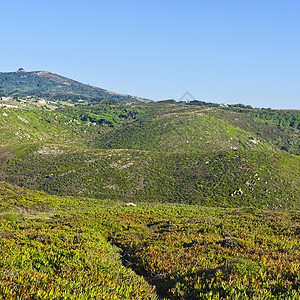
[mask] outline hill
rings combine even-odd
[[[210,151],[236,149],[273,149],[277,147],[273,144],[270,138],[273,136],[284,136],[284,133],[271,126],[266,126],[260,123],[252,121],[249,117],[229,111],[224,111],[218,108],[195,107],[185,106],[178,106],[152,107],[151,112],[144,106],[146,113],[145,117],[141,118],[134,122],[111,131],[107,134],[101,135],[96,140],[94,145],[101,148],[135,149],[155,151]]]
[[[209,151],[241,149],[283,150],[293,154],[300,155],[300,132],[299,128],[300,120],[300,111],[267,111],[256,109],[249,110],[245,109],[224,109],[216,107],[194,106],[180,104],[172,105],[156,103],[130,105],[137,111],[141,112],[138,117],[99,135],[91,145],[93,147],[109,149],[133,149],[168,152],[173,151],[177,152],[190,151]],[[69,114],[78,114],[82,108],[67,108]],[[93,107],[93,111],[101,111],[101,108]]]
[[[0,91],[3,96],[21,97],[32,96],[40,97],[55,100],[67,100],[71,99],[74,103],[80,100],[99,102],[104,99],[117,99],[122,102],[137,102],[150,101],[142,98],[128,95],[124,95],[112,92],[96,87],[90,86],[62,76],[46,71],[39,71],[27,72],[22,69],[20,71],[14,72],[4,72],[0,73]]]
[[[112,104],[105,104],[104,100],[101,104],[93,105],[82,105],[55,110],[31,108],[16,109],[4,108],[0,109],[0,145],[4,145],[40,142],[40,143],[71,144],[90,148],[113,149],[130,149],[169,152],[230,150],[282,150],[296,155],[300,155],[300,147],[299,142],[300,136],[298,127],[281,126],[272,120],[262,119],[256,116],[265,117],[265,112],[254,110],[250,112],[245,111],[225,110],[220,108],[198,107],[183,105],[139,104],[123,104],[119,102]],[[273,117],[281,117],[279,123],[283,123],[282,118],[287,119],[294,115],[296,120],[300,118],[300,112],[288,112],[272,111]]]
[[[162,104],[130,104],[115,103],[69,107],[54,110],[36,109],[0,109],[0,143],[1,147],[0,166],[0,179],[17,185],[61,195],[80,195],[102,199],[125,199],[134,201],[161,202],[174,202],[215,206],[230,206],[251,205],[261,207],[274,207],[299,208],[299,157],[280,150],[284,145],[289,152],[297,154],[299,147],[299,130],[295,128],[281,128],[275,124],[249,115],[246,111],[224,110],[220,108]]]
[[[2,154],[0,164],[0,179],[23,187],[42,190],[52,194],[65,195],[78,195],[101,199],[116,199],[129,201],[166,202],[196,204],[211,206],[233,207],[250,206],[277,208],[300,208],[299,180],[300,166],[300,158],[283,152],[256,151],[252,150],[204,152],[153,152],[137,150],[92,150],[55,145],[33,145],[31,146],[21,146],[16,149],[2,148]]]

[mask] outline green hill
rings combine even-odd
[[[251,206],[275,208],[299,208],[300,202],[299,186],[300,158],[296,156],[281,152],[257,151],[252,150],[204,152],[154,152],[135,150],[95,150],[67,148],[67,146],[49,145],[20,147],[16,150],[4,148],[0,168],[0,179],[24,187],[42,190],[52,194],[65,195],[79,195],[103,199],[117,199],[127,201],[172,202],[213,206]]]
[[[255,115],[248,114],[243,110],[240,112],[233,110],[225,110],[220,108],[202,107],[197,107],[185,105],[179,105],[146,104],[134,106],[143,111],[146,115],[125,126],[121,126],[107,133],[101,135],[95,140],[94,147],[110,149],[136,149],[154,151],[175,151],[179,152],[186,151],[211,151],[237,149],[259,149],[266,150],[283,149],[294,154],[300,154],[299,141],[300,137],[298,128],[291,128],[289,127],[281,128],[274,123],[259,119]],[[300,119],[300,112],[292,112],[287,114],[286,118],[294,114]],[[278,111],[275,115],[281,115]],[[253,114],[256,110],[251,111]]]
[[[155,104],[127,104],[115,103],[70,107],[55,110],[35,109],[0,109],[0,136],[1,150],[0,179],[24,187],[46,191],[51,194],[66,195],[80,195],[102,199],[112,199],[154,202],[174,202],[215,206],[230,206],[251,205],[261,207],[274,207],[299,208],[299,157],[280,150],[285,145],[289,146],[288,151],[297,153],[299,146],[299,132],[297,128],[286,129],[261,120],[256,116],[249,115],[247,111],[225,110],[218,108],[183,105]]]
[[[300,137],[298,127],[281,127],[272,121],[266,121],[248,113],[231,110],[224,110],[220,108],[198,107],[183,105],[142,104],[123,104],[117,102],[113,104],[82,105],[53,110],[31,108],[33,109],[12,109],[4,108],[0,109],[0,145],[18,144],[32,142],[40,142],[60,144],[70,144],[93,148],[112,149],[131,149],[168,152],[235,150],[241,149],[250,150],[278,150],[282,149],[288,152],[299,155],[300,151],[299,141]],[[286,120],[291,115],[300,116],[299,112],[286,113]],[[281,112],[275,112],[275,116],[280,116]]]
[[[50,72],[42,71],[27,72],[23,71],[19,71],[17,72],[4,72],[0,73],[0,91],[3,96],[12,96],[17,97],[34,96],[57,100],[70,100],[77,102],[77,100],[84,100],[98,102],[104,99],[117,99],[122,102],[137,102],[150,101],[142,98],[128,95],[124,95],[112,92],[96,87],[90,86]]]

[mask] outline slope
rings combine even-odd
[[[22,189],[0,181],[0,253],[1,257],[0,272],[0,299],[88,299],[101,297],[101,299],[136,299],[142,295],[148,299],[157,299],[154,289],[141,277],[137,275],[130,269],[123,266],[119,250],[108,242],[104,234],[105,230],[98,227],[96,231],[95,221],[87,223],[86,216],[87,212],[92,215],[95,205],[86,199],[53,197],[39,192]],[[100,206],[109,207],[107,203],[102,202]],[[89,212],[84,206],[88,206]]]
[[[162,299],[262,299],[299,299],[299,287],[299,211],[270,211],[251,207],[234,209],[226,208],[209,208],[195,205],[142,203],[134,207],[122,204],[122,202],[68,197],[55,197],[39,192],[31,191],[0,182],[0,197],[2,205],[0,211],[0,297],[4,299],[14,298],[47,299]]]
[[[283,148],[287,151],[295,154],[299,154],[299,130],[295,129],[288,131],[283,130],[274,124],[255,119],[249,115],[230,110],[224,110],[220,108],[200,107],[194,107],[186,105],[179,105],[145,104],[135,106],[145,112],[145,116],[126,126],[119,127],[112,131],[101,135],[95,141],[94,146],[99,148],[116,149],[136,149],[156,151],[210,151],[236,149],[259,149],[266,150]]]
[[[42,71],[27,72],[23,71],[9,72],[0,73],[0,91],[2,91],[3,95],[23,97],[26,96],[31,96],[44,97],[50,99],[68,100],[69,99],[76,101],[80,99],[99,102],[103,99],[108,99],[112,98],[117,99],[123,102],[133,102],[148,101],[142,98],[128,95],[124,95],[112,92],[96,87],[90,86],[50,72]]]
[[[42,190],[52,194],[65,195],[79,195],[104,199],[117,199],[125,201],[173,202],[214,206],[230,206],[234,207],[249,206],[276,208],[299,208],[300,202],[300,162],[300,157],[281,152],[257,151],[252,150],[244,151],[218,151],[210,153],[200,152],[152,152],[136,150],[94,150],[69,148],[65,146],[51,145],[34,145],[29,147],[21,146],[17,149],[2,148],[2,154],[0,162],[0,179],[24,187]]]

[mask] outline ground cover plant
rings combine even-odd
[[[2,203],[6,203],[0,215],[0,272],[1,276],[0,293],[3,299],[85,299],[89,298],[112,299],[223,299],[299,299],[299,254],[300,216],[298,211],[270,211],[253,208],[226,209],[177,204],[137,204],[137,206],[127,206],[124,202],[54,197],[41,193],[17,188],[7,184],[0,183]],[[28,196],[32,201],[23,201]]]
[[[261,211],[256,209],[216,210],[201,208],[191,208],[187,210],[179,206],[148,209],[148,217],[143,210],[139,213],[125,212],[118,215],[119,223],[128,225],[127,231],[120,232],[113,234],[112,240],[123,249],[126,263],[133,268],[140,274],[144,274],[149,281],[156,285],[158,294],[171,299],[299,299],[299,233],[299,213]],[[152,211],[157,211],[154,217]]]
[[[101,230],[95,230],[92,223],[84,217],[89,211],[84,212],[86,207],[93,212],[93,201],[86,200],[82,201],[72,198],[57,198],[40,193],[17,188],[4,183],[0,183],[2,210],[0,214],[0,299],[89,299],[93,298],[102,299],[137,299],[141,297],[145,299],[157,299],[153,288],[141,277],[137,275],[131,270],[122,266],[119,251],[115,246],[111,245],[103,235]]]

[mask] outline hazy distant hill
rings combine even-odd
[[[53,99],[78,101],[80,99],[99,102],[103,99],[117,99],[122,102],[139,102],[150,101],[143,98],[127,95],[123,95],[81,83],[76,81],[50,72],[42,71],[27,72],[23,69],[16,72],[10,72],[0,73],[0,94],[7,96],[35,96]]]

